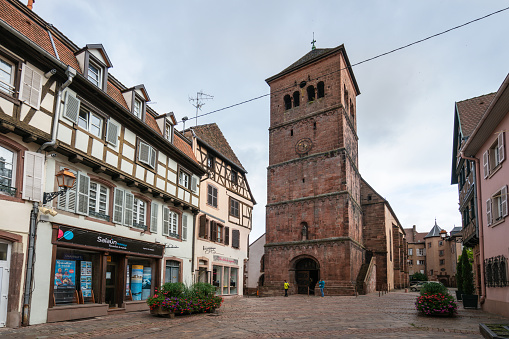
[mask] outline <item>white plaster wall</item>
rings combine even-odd
[[[44,98],[43,98],[41,102],[40,107],[45,109],[49,111],[49,112],[53,112],[53,105],[55,98],[54,96],[49,93],[48,92]],[[55,83],[54,83],[50,86],[53,87],[55,86]]]
[[[25,104],[23,104],[21,105],[20,114],[20,121],[23,121],[27,115],[28,113],[31,108],[32,107]]]
[[[167,180],[173,183],[177,183],[177,177],[176,173],[172,172],[173,171],[168,170],[168,173]]]
[[[39,129],[46,133],[51,134],[52,122],[52,117],[40,111],[36,111],[33,116],[29,123],[29,125],[30,125]]]
[[[172,195],[175,196],[176,194],[176,186],[172,184],[168,183],[167,184],[166,192],[167,192]]]
[[[192,199],[191,203],[195,206],[198,206],[199,205],[199,201],[198,197],[193,196]]]
[[[2,98],[0,98],[0,107],[3,111],[6,114],[12,117],[14,104],[11,102]]]
[[[92,156],[102,161],[103,159],[104,148],[104,144],[100,141],[94,138],[92,143],[92,147],[91,154]]]
[[[106,163],[112,166],[117,167],[118,165],[118,156],[110,152],[106,152]]]
[[[156,187],[162,190],[165,190],[165,181],[163,179],[159,178],[157,178],[156,183]]]
[[[57,139],[62,142],[68,145],[70,145],[72,141],[72,129],[71,129],[64,125],[60,123],[59,122],[59,126],[57,134]]]
[[[159,151],[158,157],[158,161],[163,164],[166,165],[167,160],[167,156],[164,153],[160,152]]]
[[[139,180],[144,180],[145,174],[145,169],[141,166],[140,165],[136,165],[136,178],[141,179]]]
[[[179,188],[178,191],[177,197],[182,200],[184,200],[184,190]]]
[[[157,167],[156,172],[157,170],[157,174],[163,177],[167,176],[166,175],[166,166],[161,164],[158,164]],[[160,152],[159,154],[161,154]]]
[[[266,242],[265,236],[267,235],[263,234],[263,235],[252,243],[249,248],[249,259],[247,265],[247,270],[248,274],[247,281],[247,287],[252,288],[258,288],[258,281],[261,274],[260,272],[261,264],[261,259],[264,253],[264,246]]]
[[[123,158],[121,161],[121,171],[126,172],[124,173],[132,174],[133,169],[133,165],[125,160]]]
[[[135,149],[132,147],[126,144],[124,144],[122,150],[122,152],[123,156],[129,159],[134,160],[135,158]]]
[[[76,130],[75,135],[76,135],[75,142],[75,148],[76,148],[86,153],[87,153],[88,149],[89,135],[79,130]]]
[[[150,171],[147,171],[146,176],[146,182],[151,185],[154,185],[154,173]]]
[[[136,134],[126,128],[124,130],[124,140],[125,140],[133,145],[136,145]],[[124,146],[125,148],[125,145]]]
[[[173,159],[169,158],[168,159],[168,167],[172,169],[176,172],[177,170],[177,164]]]
[[[89,49],[90,54],[94,55],[97,59],[101,61],[102,63],[107,64],[107,63],[103,56],[100,52],[99,50],[95,49]]]

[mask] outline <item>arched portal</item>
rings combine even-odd
[[[297,286],[297,292],[300,294],[308,294],[308,290],[310,294],[314,294],[315,287],[319,279],[319,267],[318,263],[314,259],[307,257],[300,259],[295,262],[295,283]]]

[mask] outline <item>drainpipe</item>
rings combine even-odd
[[[192,279],[191,284],[193,284],[196,282],[195,273],[195,248],[195,237],[196,221],[196,217],[197,217],[196,213],[193,212],[193,223],[192,242],[192,256],[191,275]]]
[[[480,305],[484,304],[486,297],[486,289],[484,281],[484,244],[482,212],[482,202],[480,180],[480,159],[473,157],[468,157],[463,154],[463,152],[460,152],[459,156],[464,159],[474,161],[476,170],[474,172],[474,177],[476,184],[476,188],[474,191],[474,195],[476,195],[477,201],[477,217],[476,219],[478,224],[479,234],[480,257],[481,277],[481,292]]]
[[[32,281],[33,279],[33,259],[35,251],[35,236],[36,234],[39,203],[37,202],[33,202],[33,207],[30,218],[29,241],[28,256],[27,269],[25,283],[25,287],[23,307],[22,322],[23,325],[29,325],[29,319]],[[55,145],[57,136],[58,124],[60,113],[62,93],[71,83],[77,71],[69,66],[65,72],[68,78],[67,80],[60,88],[57,95],[57,109],[54,116],[52,134],[52,140],[43,144],[37,151],[37,153],[42,153],[47,147]],[[49,73],[54,74],[51,70]]]

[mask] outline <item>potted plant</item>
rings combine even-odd
[[[457,288],[456,293],[456,299],[461,302],[463,293],[462,288],[463,283],[463,279],[462,260],[461,262],[462,255],[460,255],[456,266],[457,270],[456,275],[456,284]]]
[[[478,299],[478,295],[474,294],[475,290],[473,282],[473,276],[472,265],[469,259],[466,248],[464,246],[461,259],[462,267],[462,278],[463,276],[462,291],[463,291],[462,298],[464,308],[473,308],[477,309]]]

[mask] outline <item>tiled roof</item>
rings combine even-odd
[[[491,93],[485,95],[457,102],[456,104],[457,106],[461,128],[464,137],[470,136],[480,120],[482,116],[495,96],[496,93]]]
[[[404,230],[406,234],[406,238],[408,243],[424,243],[424,237],[425,237],[427,233],[422,233],[416,232],[414,238],[413,228],[405,228]]]
[[[451,237],[460,236],[461,236],[462,227],[460,226],[456,226],[458,227],[455,227],[451,230],[450,235]]]
[[[162,135],[162,133],[155,119],[152,115],[147,112],[147,113],[145,116],[145,123],[151,127],[157,134]]]
[[[110,81],[108,81],[107,90],[107,94],[114,100],[121,105],[126,109],[128,109],[127,103],[126,103],[124,98],[119,89],[113,85]]]
[[[186,142],[182,138],[179,134],[175,133],[173,141],[174,141],[174,145],[185,154],[193,160],[198,163],[195,156],[193,151],[191,145]]]
[[[442,230],[437,224],[435,219],[435,224],[428,234],[423,238],[436,237],[440,237],[440,231]]]
[[[312,50],[288,67],[282,71],[282,73],[286,72],[288,70],[292,69],[301,65],[305,63],[310,60],[320,56],[334,49],[332,48],[328,48],[324,49],[316,49]]]
[[[191,128],[195,133],[196,137],[200,140],[204,142],[211,147],[217,152],[223,156],[224,158],[238,167],[246,173],[247,172],[242,165],[233,151],[228,142],[219,128],[216,123],[211,123],[213,124],[209,124],[192,127]]]

